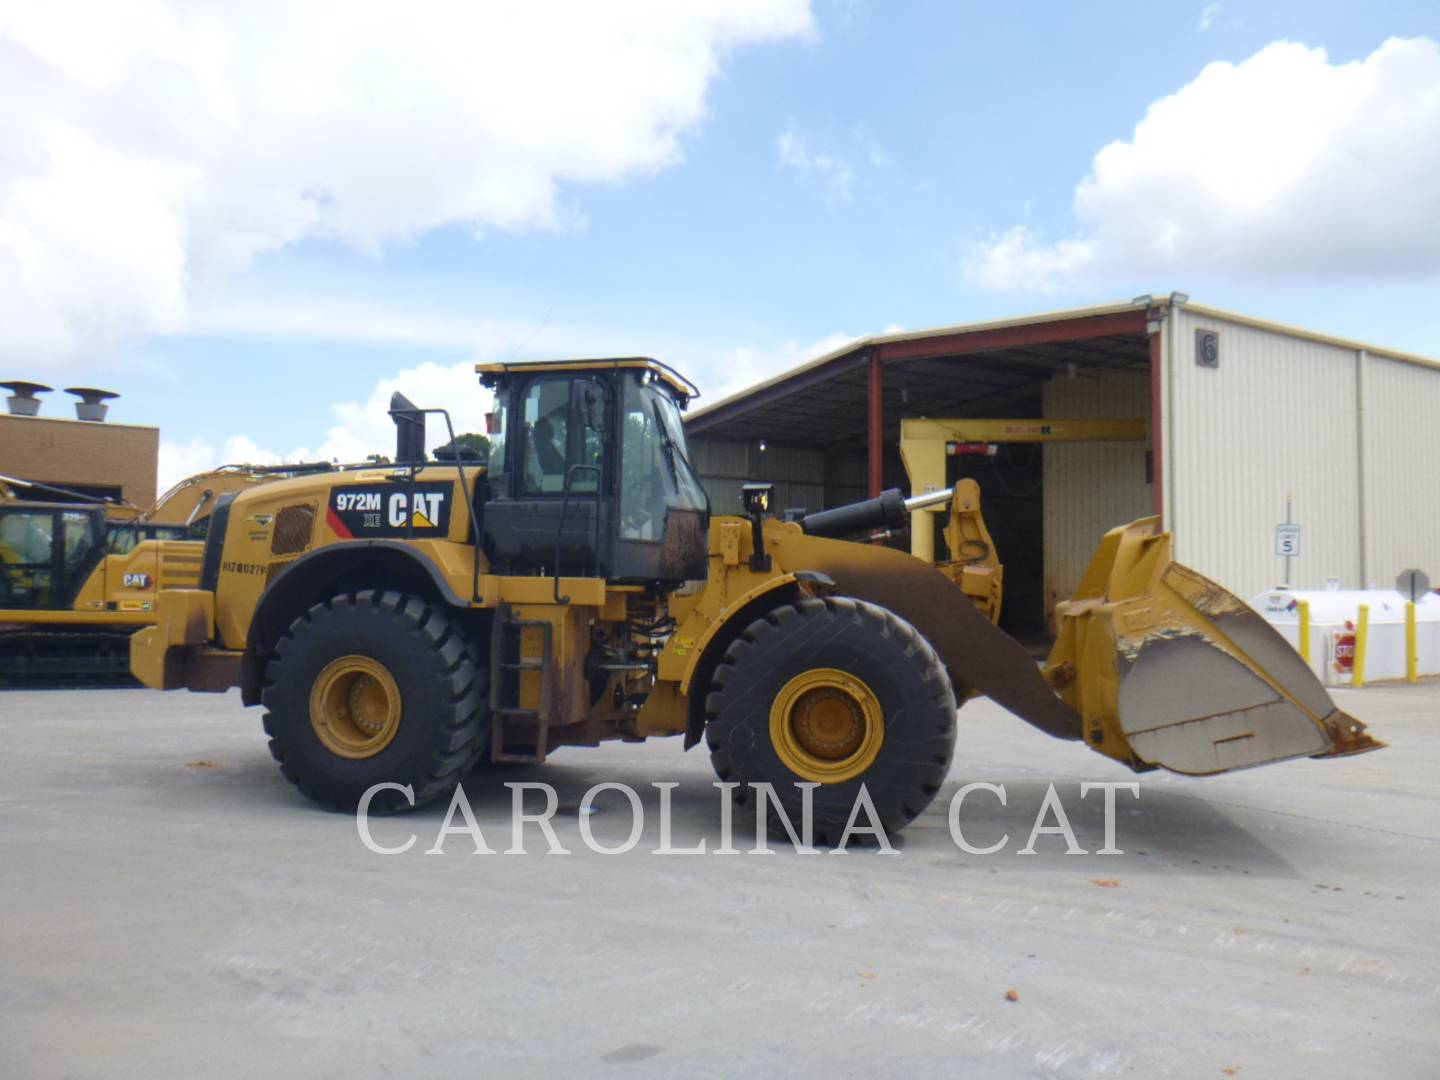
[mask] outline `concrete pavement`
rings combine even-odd
[[[719,799],[703,749],[683,754],[677,741],[559,752],[547,766],[473,775],[465,784],[480,828],[497,853],[510,845],[510,782],[547,780],[559,792],[556,835],[574,855],[547,855],[537,832],[526,855],[477,855],[464,835],[429,857],[444,806],[374,823],[377,843],[417,842],[405,855],[376,856],[361,844],[353,817],[317,811],[291,790],[269,758],[256,710],[242,710],[237,698],[122,690],[0,693],[0,1074],[10,1077],[553,1075],[950,1075],[1012,1077],[1433,1077],[1440,1057],[1440,685],[1341,691],[1336,700],[1392,746],[1351,760],[1298,762],[1202,781],[1128,770],[1035,732],[985,701],[965,706],[951,783],[905,835],[899,855],[658,856],[657,781],[674,781],[674,846],[719,840]],[[647,826],[628,855],[598,856],[581,842],[579,804],[590,785],[613,779],[642,790]],[[1117,798],[1117,855],[1066,856],[1063,837],[1042,834],[1034,856],[1019,856],[1051,782],[1084,849],[1103,846],[1100,796],[1079,799],[1079,782],[1137,780],[1141,796]],[[997,855],[967,855],[952,840],[946,814],[952,793],[971,780],[1005,785],[1006,806],[984,791],[967,797],[959,817],[973,847],[1011,839]],[[626,800],[610,791],[586,818],[598,842],[617,845],[631,830]],[[737,847],[753,843],[739,814]]]

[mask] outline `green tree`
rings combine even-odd
[[[437,461],[454,460],[458,449],[464,461],[488,462],[490,447],[490,439],[485,435],[471,432],[457,435],[452,443],[448,443],[436,449],[432,454]]]

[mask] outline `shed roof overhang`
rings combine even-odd
[[[906,417],[1005,415],[1008,406],[1033,401],[1043,380],[1058,375],[1082,378],[1117,369],[1148,370],[1151,360],[1147,326],[1160,314],[1156,309],[1125,304],[1012,320],[865,338],[692,413],[686,420],[690,436],[731,441],[765,440],[770,444],[826,449],[863,446],[868,432],[872,366],[882,368],[883,425],[888,429]]]

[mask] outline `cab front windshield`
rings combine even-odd
[[[679,408],[671,395],[654,384],[627,377],[625,384],[620,512],[620,536],[626,540],[659,541],[663,539],[666,512],[669,508],[702,511],[707,507],[706,497],[691,469]]]

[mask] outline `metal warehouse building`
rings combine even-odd
[[[1298,552],[1287,565],[1294,587],[1388,585],[1408,566],[1440,572],[1440,362],[1201,306],[1176,293],[1168,297],[924,331],[867,337],[690,414],[687,424],[696,463],[717,509],[738,513],[740,483],[762,479],[776,482],[778,506],[816,508],[857,500],[891,486],[910,488],[898,449],[902,421],[925,418],[1007,420],[1009,424],[974,425],[974,439],[958,424],[945,456],[943,484],[973,475],[984,492],[984,511],[1006,570],[1006,626],[1012,633],[1044,635],[1054,604],[1072,593],[1100,536],[1111,527],[1154,513],[1175,535],[1175,556],[1246,598],[1285,581],[1287,560],[1277,553],[1279,523],[1299,524]],[[1050,441],[1063,427],[1033,421],[1134,420],[1128,425],[1089,425],[1088,441]]]

